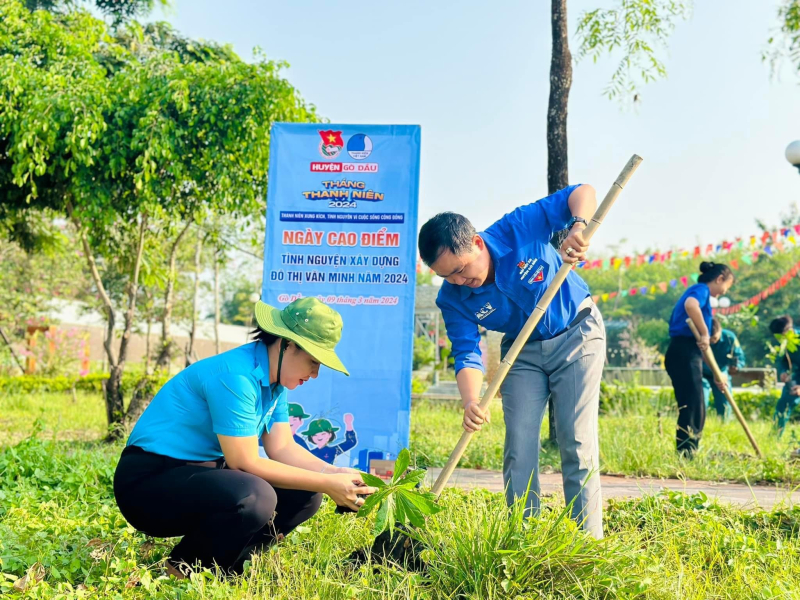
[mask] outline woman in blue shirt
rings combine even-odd
[[[703,352],[709,347],[712,316],[710,296],[718,297],[726,293],[735,280],[728,265],[704,261],[700,266],[701,273],[696,284],[686,290],[674,308],[670,319],[669,332],[671,339],[665,358],[665,367],[672,381],[678,408],[676,439],[677,451],[691,459],[698,447],[705,420],[705,408],[703,388]],[[690,317],[701,335],[701,340],[697,342],[686,321]],[[716,381],[716,385],[721,389],[726,386],[726,382]]]
[[[280,311],[259,301],[254,309],[259,331],[254,342],[195,363],[164,384],[133,429],[115,473],[114,490],[117,503],[125,519],[138,530],[155,537],[184,537],[172,550],[166,566],[169,573],[182,578],[197,562],[212,568],[215,562],[225,573],[240,573],[252,553],[278,540],[318,511],[323,493],[340,505],[356,511],[376,489],[365,486],[357,470],[329,465],[293,441],[286,393],[317,377],[321,364],[348,375],[334,350],[342,334],[341,315],[315,298],[300,298]],[[269,458],[259,457],[259,437]]]

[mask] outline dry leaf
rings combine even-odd
[[[146,555],[152,552],[156,545],[154,541],[148,538],[140,547],[140,551]]]
[[[43,580],[45,576],[45,567],[39,563],[36,563],[30,567],[26,573],[26,575],[16,581],[13,585],[13,589],[20,592],[25,591],[29,587]]]
[[[125,586],[126,590],[137,586],[140,582],[140,578],[138,574],[132,574]]]
[[[88,547],[102,546],[106,544],[102,539],[96,538],[91,540],[85,545]]]

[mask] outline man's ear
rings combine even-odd
[[[479,249],[477,250],[483,250],[485,247],[485,241],[482,239],[480,235],[476,234],[475,234],[472,239],[473,245]]]

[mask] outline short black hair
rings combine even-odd
[[[267,332],[257,327],[250,332],[253,341],[258,341],[263,342],[265,346],[269,346],[275,342],[281,339],[280,337]]]
[[[419,234],[418,247],[421,258],[428,267],[432,266],[444,251],[448,250],[455,255],[460,255],[469,251],[473,244],[473,239],[476,234],[475,228],[467,218],[459,214],[451,212],[444,212],[437,215],[427,221],[422,227]]]
[[[698,283],[709,283],[722,276],[725,281],[733,277],[733,273],[730,268],[726,264],[711,262],[702,262],[699,268],[701,273],[698,279]]]
[[[793,323],[792,317],[788,315],[782,315],[770,321],[769,328],[770,332],[774,334],[783,334],[787,329],[792,327]]]
[[[721,331],[722,328],[721,323],[715,316],[712,320],[711,334],[712,336]]]

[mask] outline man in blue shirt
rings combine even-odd
[[[506,353],[563,262],[574,263],[584,259],[588,246],[581,233],[596,210],[595,190],[589,185],[574,185],[508,214],[479,234],[463,215],[443,212],[429,220],[420,230],[419,245],[421,259],[445,280],[437,298],[452,346],[459,390],[464,406],[463,428],[475,432],[490,418],[489,411],[482,411],[479,406],[484,367],[481,357],[479,326],[504,333],[502,352]],[[506,426],[504,457],[504,477],[508,503],[526,496],[528,510],[539,511],[538,455],[540,430],[548,398],[552,396],[561,457],[565,497],[568,503],[574,500],[572,517],[597,538],[603,537],[597,426],[600,383],[605,357],[605,332],[601,315],[592,302],[587,285],[572,271],[558,291],[505,379],[501,390]],[[549,244],[554,232],[569,230],[558,252]]]
[[[710,346],[715,359],[723,375],[727,379],[728,389],[732,388],[731,374],[744,367],[746,360],[744,352],[734,332],[723,328],[717,318],[713,318],[712,323],[710,341]],[[731,414],[731,408],[724,393],[715,383],[714,377],[709,366],[703,362],[703,388],[705,404],[708,408],[711,395],[713,394],[715,412],[725,420],[729,419]]]

